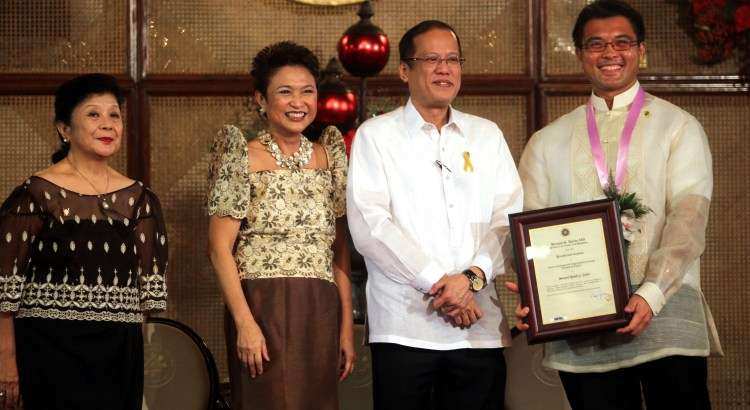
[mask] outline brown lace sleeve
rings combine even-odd
[[[31,246],[43,225],[43,219],[41,207],[34,198],[29,190],[29,181],[15,189],[0,209],[0,312],[16,312],[19,307],[24,284],[26,280],[26,271],[29,263]]]
[[[136,236],[136,246],[138,250],[139,262],[139,287],[141,311],[160,311],[166,309],[167,295],[166,280],[166,273],[168,265],[168,251],[167,234],[160,203],[156,195],[148,189],[144,189],[140,204],[137,209],[137,224],[134,232]]]

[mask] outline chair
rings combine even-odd
[[[164,318],[149,318],[144,326],[144,389],[143,410],[209,410],[229,408],[219,395],[218,371],[212,355],[201,338],[188,326],[179,322]]]

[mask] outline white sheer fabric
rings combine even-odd
[[[699,122],[690,114],[666,101],[647,94],[645,104],[635,129],[630,147],[625,190],[636,194],[653,212],[644,217],[644,227],[629,246],[628,255],[631,282],[637,293],[646,299],[656,316],[647,331],[635,338],[608,333],[576,340],[547,343],[545,364],[555,369],[574,372],[600,372],[633,365],[671,355],[707,356],[711,352],[721,352],[713,320],[700,288],[700,256],[705,248],[705,232],[713,183],[710,152],[707,138]],[[519,170],[524,186],[526,209],[536,209],[603,198],[591,153],[586,126],[585,107],[581,106],[552,123],[532,136],[521,159]],[[618,140],[639,83],[616,97],[611,111],[602,99],[592,94],[597,123],[608,164],[612,169],[616,161]]]

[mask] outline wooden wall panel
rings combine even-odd
[[[250,58],[264,45],[287,38],[310,46],[324,62],[335,53],[336,42],[346,28],[357,21],[356,6],[315,7],[284,0],[233,1],[179,0],[9,0],[0,2],[0,144],[0,190],[4,195],[31,173],[45,166],[57,143],[52,123],[52,92],[59,83],[75,73],[101,71],[115,74],[130,93],[128,105],[129,142],[113,161],[116,168],[149,181],[162,200],[171,238],[170,305],[165,315],[189,324],[206,340],[226,377],[222,321],[223,309],[213,272],[206,256],[206,220],[203,202],[208,148],[217,129],[226,122],[258,127],[248,108]],[[585,0],[495,0],[488,2],[450,0],[406,1],[374,0],[375,22],[388,33],[392,47],[390,62],[381,76],[369,80],[368,112],[375,115],[404,103],[406,89],[396,76],[398,39],[408,27],[425,18],[441,18],[458,29],[467,59],[463,90],[456,102],[457,108],[498,122],[517,161],[530,132],[585,101],[588,90],[571,47],[570,29]],[[709,244],[703,262],[703,285],[717,320],[728,357],[710,360],[710,386],[715,409],[750,409],[750,353],[746,326],[749,310],[741,302],[750,296],[744,273],[750,263],[746,254],[750,233],[741,222],[750,202],[742,184],[750,178],[744,141],[749,119],[747,85],[738,84],[734,60],[709,68],[692,63],[694,49],[677,23],[677,7],[673,1],[631,0],[645,15],[647,27],[648,67],[644,71],[644,85],[694,113],[705,125],[714,155],[715,189],[709,232]],[[361,371],[345,385],[345,408],[354,408],[352,400],[367,408],[369,376]],[[534,366],[529,377],[560,394],[555,376]],[[500,290],[500,298],[510,315],[514,297]],[[512,408],[530,408],[515,400]],[[539,351],[529,350],[537,364]],[[532,388],[530,401],[538,391]]]
[[[0,73],[68,73],[91,72],[125,73],[128,69],[129,31],[128,0],[2,0],[0,6]]]
[[[213,0],[148,1],[147,18],[148,74],[192,73],[209,74],[241,74],[249,72],[252,57],[264,46],[282,40],[292,40],[309,47],[325,62],[336,53],[337,42],[345,30],[359,19],[356,14],[359,5],[337,7],[317,7],[284,0],[268,0],[249,3],[244,0],[224,1],[219,8]],[[420,21],[428,19],[441,19],[454,26],[461,37],[464,54],[467,59],[466,74],[509,74],[522,75],[528,72],[528,2],[514,0],[498,0],[491,2],[448,0],[433,0],[428,7],[421,0],[375,1],[373,22],[384,30],[390,38],[391,50],[389,62],[384,73],[395,74],[398,62],[398,41],[406,30]]]
[[[643,14],[646,30],[647,67],[642,71],[643,75],[696,76],[727,76],[736,75],[739,66],[736,58],[717,65],[709,66],[695,64],[696,49],[689,37],[678,23],[680,8],[676,1],[632,0],[628,1]],[[545,6],[546,37],[543,46],[545,50],[545,75],[553,76],[581,75],[580,65],[575,55],[575,48],[571,35],[578,13],[590,1],[584,0],[559,1],[555,0],[544,0]]]

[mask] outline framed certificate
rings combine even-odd
[[[601,200],[519,213],[510,215],[510,226],[522,305],[529,307],[527,338],[529,344],[544,342],[579,334],[605,330],[625,326],[631,317],[624,310],[630,296],[629,277],[623,251],[623,243],[618,206],[614,200]]]

